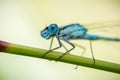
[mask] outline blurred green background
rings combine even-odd
[[[18,44],[35,47],[40,48],[47,49],[49,48],[50,40],[46,40],[40,37],[40,33],[39,32],[51,23],[56,23],[61,26],[66,25],[71,23],[90,24],[94,23],[93,24],[97,23],[99,26],[99,22],[106,23],[114,23],[114,21],[120,21],[120,1],[118,0],[0,0],[0,40],[6,41]],[[75,65],[58,62],[51,61],[23,56],[14,55],[10,54],[7,54],[0,52],[0,80],[120,80],[120,75],[118,74],[93,69],[80,66],[79,66],[77,70],[74,69]],[[120,43],[116,42],[104,41],[94,41],[93,44],[94,54],[96,59],[98,59],[116,63],[120,63]],[[92,30],[89,32],[95,34],[108,36],[111,37],[120,37],[120,27],[116,28],[113,24],[111,25],[107,25],[108,27],[106,30],[104,30],[106,26],[101,26],[101,28]],[[72,41],[70,42],[78,43],[86,48],[87,50],[84,56],[87,57],[91,57],[90,49],[89,45],[89,41],[83,40],[75,40],[77,41]],[[82,53],[82,49],[76,48],[75,50],[70,53],[72,53],[76,54],[74,55],[79,55]],[[54,47],[58,45],[56,41],[54,43]],[[63,48],[58,50],[63,52],[65,51]],[[68,48],[71,47],[66,44],[65,44]],[[88,25],[87,28],[91,27],[93,27]],[[113,26],[111,29],[111,27],[109,28],[109,26]],[[116,24],[120,24],[119,22]]]

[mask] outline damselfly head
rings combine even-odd
[[[56,24],[51,24],[43,30],[41,31],[41,35],[43,38],[48,39],[55,35],[59,29],[58,25]]]

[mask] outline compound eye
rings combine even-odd
[[[50,24],[48,28],[49,31],[52,32],[56,31],[58,27],[57,26],[56,24]]]
[[[51,29],[54,30],[54,27],[52,25]]]

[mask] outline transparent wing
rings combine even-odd
[[[103,28],[108,29],[113,28],[120,29],[120,21],[108,21],[106,22],[96,22],[87,24],[83,24],[84,27],[90,30],[101,29],[105,29]]]
[[[111,37],[116,37],[120,38],[120,20],[116,21],[112,21],[104,22],[96,22],[88,24],[83,24],[83,25],[87,30],[88,28],[88,32],[94,33],[98,35],[101,35]]]

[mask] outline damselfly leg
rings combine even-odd
[[[53,36],[51,39],[49,50],[51,50],[53,44],[54,38]],[[62,45],[65,50],[68,51],[68,49],[67,49],[63,43],[61,42]],[[69,53],[70,52],[68,52],[68,53]],[[50,59],[50,61],[51,61],[51,60]]]
[[[93,65],[95,65],[95,58],[93,53],[92,42],[90,39],[90,47],[93,60]]]
[[[74,44],[73,44],[66,40],[63,40],[72,46],[72,48],[68,50],[59,57],[55,60],[57,61],[65,55],[71,51],[75,48]]]
[[[83,49],[83,51],[81,55],[82,57],[86,51],[85,47],[82,46],[75,43],[73,43],[74,45],[82,49]],[[75,69],[79,68],[78,67],[78,65],[76,65]]]
[[[43,57],[47,54],[52,51],[60,48],[61,46],[62,48],[62,42],[61,44],[60,40],[58,36],[57,40],[59,44],[59,46],[55,48],[51,49],[44,53],[41,57]],[[52,43],[50,46],[52,47]],[[51,43],[53,42],[52,40]]]
[[[95,58],[93,52],[92,43],[90,39],[90,46],[92,57],[93,61],[93,65],[95,65]],[[86,49],[83,47],[77,44],[74,44],[77,46],[83,49],[84,51],[81,56],[83,56],[84,52],[85,54]],[[78,68],[78,64],[75,68],[76,70]]]
[[[51,40],[49,50],[51,50],[53,43],[54,37],[52,37]]]

